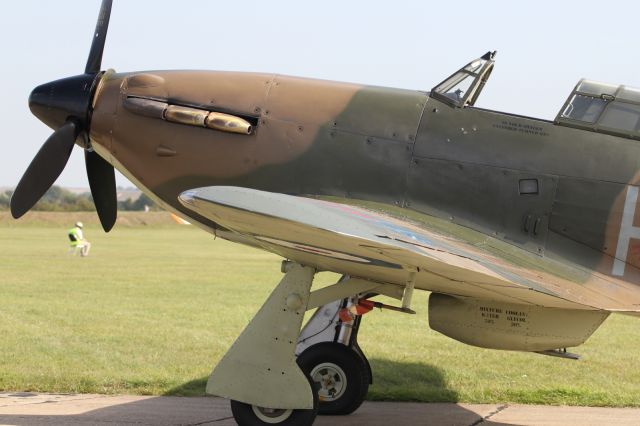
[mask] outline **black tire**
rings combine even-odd
[[[352,348],[359,356],[365,366],[367,377],[367,382],[369,385],[373,384],[372,370],[370,364],[368,360],[359,346],[356,341],[356,343]]]
[[[305,350],[297,359],[298,364],[301,368],[312,380],[320,385],[319,394],[320,403],[318,412],[322,415],[346,415],[355,411],[362,403],[367,395],[370,378],[367,366],[362,357],[352,349],[342,344],[330,342],[324,342],[312,346]]]
[[[236,422],[240,426],[267,426],[271,425],[288,426],[311,426],[313,423],[318,413],[319,401],[317,391],[313,391],[313,400],[314,408],[309,410],[304,410],[300,409],[294,410],[270,410],[248,404],[234,400],[230,400],[232,413]],[[261,420],[261,416],[271,417],[270,421]],[[315,390],[318,386],[310,381],[310,386]],[[282,417],[281,421],[277,421],[278,416]]]

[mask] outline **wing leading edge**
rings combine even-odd
[[[453,295],[504,302],[570,309],[590,309],[629,312],[640,312],[640,294],[626,283],[531,254],[511,245],[507,250],[497,250],[489,244],[477,244],[437,232],[427,226],[366,209],[332,202],[236,187],[219,186],[189,190],[180,195],[180,202],[193,211],[216,222],[230,231],[218,234],[224,238],[242,241],[306,265],[381,282],[404,285],[409,273],[417,271],[415,288]],[[535,266],[544,262],[544,268]]]

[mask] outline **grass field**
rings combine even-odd
[[[17,222],[0,212],[0,390],[195,395],[203,394],[207,375],[281,278],[279,257],[225,242],[193,227],[173,225],[165,213],[122,215],[111,234],[104,234],[91,214],[72,215],[34,213]],[[612,315],[586,344],[574,350],[584,356],[577,362],[531,354],[485,350],[464,345],[428,329],[425,292],[415,295],[415,317],[380,310],[365,316],[359,339],[374,368],[374,385],[370,388],[369,399],[433,401],[504,402],[607,406],[640,406],[640,320],[628,317]],[[85,234],[93,244],[91,255],[84,259],[67,254],[66,230],[78,217],[88,223]],[[336,279],[330,274],[319,274],[321,284]]]

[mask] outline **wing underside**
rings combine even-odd
[[[409,274],[415,272],[415,287],[439,293],[510,303],[569,309],[590,309],[629,312],[640,312],[640,296],[635,286],[620,280],[582,269],[577,266],[533,254],[503,242],[495,241],[489,237],[473,241],[439,232],[425,224],[397,218],[382,213],[338,203],[236,187],[208,187],[185,191],[179,199],[187,208],[214,221],[229,231],[217,231],[221,237],[256,246],[303,264],[352,276],[392,284],[405,285]]]

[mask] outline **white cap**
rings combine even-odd
[[[83,228],[83,223],[81,222],[76,222],[75,226],[81,228]]]

